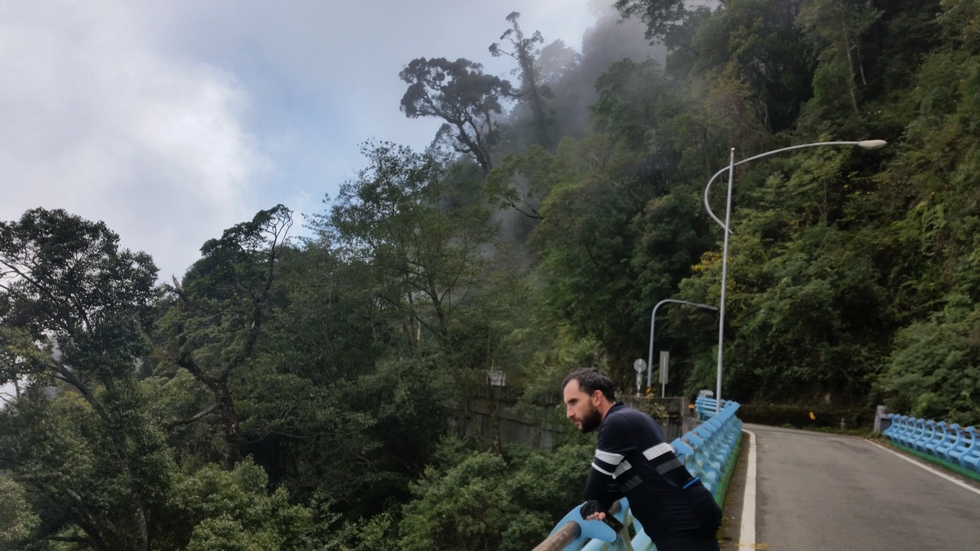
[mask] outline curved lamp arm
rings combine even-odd
[[[866,149],[876,149],[886,146],[887,142],[883,140],[865,140],[861,141],[845,141],[819,142],[792,146],[774,150],[759,154],[742,160],[722,169],[713,175],[709,180],[705,188],[704,197],[704,203],[710,217],[716,221],[720,226],[730,232],[725,223],[720,220],[713,212],[710,207],[709,200],[709,195],[711,184],[717,177],[736,166],[771,155],[788,151],[806,148],[822,146],[857,146]]]
[[[696,307],[706,309],[717,311],[719,308],[710,305],[695,303],[687,301],[674,299],[664,299],[656,304],[651,313],[651,323],[649,349],[647,368],[647,388],[651,387],[652,381],[652,359],[654,350],[655,320],[656,313],[660,306],[666,303],[672,303],[685,304]]]

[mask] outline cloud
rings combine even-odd
[[[180,275],[198,258],[201,244],[231,226],[281,202],[299,214],[321,213],[323,195],[335,196],[340,183],[353,178],[364,163],[358,144],[375,138],[423,149],[431,140],[440,122],[432,119],[407,120],[398,105],[406,86],[397,75],[414,57],[463,57],[483,63],[488,73],[512,78],[513,59],[491,57],[487,49],[509,26],[505,16],[518,10],[525,33],[541,30],[547,43],[559,38],[575,48],[596,13],[585,0],[516,0],[504,6],[483,0],[349,1],[174,0],[155,2],[48,0],[44,2],[0,2],[0,178],[5,196],[0,203],[0,220],[15,220],[31,207],[61,208],[90,220],[103,220],[121,236],[123,246],[153,255],[163,280]]]
[[[157,48],[145,14],[133,11],[135,4],[55,2],[4,3],[0,10],[0,113],[5,113],[0,129],[0,176],[4,181],[4,199],[0,204],[0,218],[14,220],[31,207],[61,208],[90,220],[103,220],[122,237],[123,247],[150,252],[161,269],[161,278],[181,274],[195,260],[204,235],[214,237],[248,211],[249,182],[266,164],[241,122],[248,105],[247,96],[230,73],[195,60],[166,57]]]

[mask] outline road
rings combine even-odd
[[[755,480],[755,548],[773,551],[836,551],[840,550],[887,551],[903,550],[980,551],[980,490],[975,483],[947,479],[924,468],[885,447],[861,438],[745,424],[744,429],[754,433],[757,453]],[[748,448],[749,438],[743,438],[743,448]],[[746,490],[744,482],[734,487]]]

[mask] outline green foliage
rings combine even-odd
[[[443,474],[428,468],[425,474],[413,487],[413,493],[418,499],[404,506],[405,519],[401,525],[401,548],[408,550],[448,549],[473,550],[497,547],[501,540],[501,530],[513,509],[502,486],[506,465],[503,459],[490,453],[475,453]]]
[[[232,465],[239,457],[243,441],[236,401],[238,390],[234,387],[258,355],[277,296],[278,270],[292,220],[292,213],[281,204],[271,209],[260,211],[251,220],[226,229],[220,239],[208,240],[201,249],[203,256],[188,272],[182,284],[174,280],[166,310],[158,325],[157,337],[163,359],[184,369],[209,391],[210,398],[200,406],[200,412],[185,420],[175,420],[175,425],[193,422],[214,411],[221,419],[225,440],[222,454],[225,465]]]
[[[976,334],[980,321],[980,312],[973,301],[961,295],[949,297],[946,308],[927,321],[914,323],[898,332],[888,370],[880,383],[884,392],[890,396],[889,405],[892,411],[901,411],[913,416],[931,419],[943,419],[966,426],[980,422],[980,408],[976,397],[980,394],[980,370],[976,361],[980,354],[980,345]]]
[[[623,18],[638,17],[648,26],[644,36],[649,40],[663,43],[671,49],[690,47],[691,37],[701,20],[708,16],[708,8],[701,6],[693,6],[681,0],[616,0],[614,5]]]
[[[256,551],[270,549],[309,549],[312,513],[307,507],[289,503],[288,493],[282,487],[271,492],[267,491],[268,477],[261,467],[246,459],[236,465],[232,471],[226,471],[214,466],[208,466],[191,476],[187,476],[174,490],[174,503],[194,526],[186,549],[202,550]]]
[[[478,285],[487,261],[482,255],[483,248],[491,243],[495,228],[488,211],[479,204],[453,204],[445,180],[446,168],[440,159],[389,143],[365,144],[364,151],[371,166],[362,171],[357,180],[344,184],[329,217],[320,218],[318,227],[326,235],[335,235],[348,258],[366,262],[372,268],[365,274],[376,298],[398,318],[411,348],[423,346],[418,334],[425,332],[445,344],[454,313],[463,298]]]
[[[539,211],[541,201],[555,184],[557,179],[555,172],[555,158],[540,147],[533,146],[521,155],[509,155],[504,158],[502,163],[493,169],[488,176],[484,189],[489,196],[495,200],[500,208],[513,208],[528,218],[541,219]]]
[[[392,513],[387,512],[368,518],[362,518],[355,522],[348,522],[339,527],[325,544],[325,549],[333,551],[396,551],[400,548],[397,542],[392,536],[394,522]]]
[[[24,487],[11,478],[8,474],[0,471],[0,546],[6,548],[16,546],[20,543],[26,541],[40,523],[40,518],[31,510]]]
[[[803,117],[809,117],[822,126],[821,131],[827,128],[860,132],[862,119],[860,104],[868,83],[864,71],[864,54],[861,39],[883,13],[867,3],[844,0],[810,0],[802,3],[796,18],[796,23],[819,52],[813,83],[814,98],[808,102],[808,113]]]
[[[531,548],[543,539],[551,529],[555,518],[559,518],[580,500],[592,447],[587,445],[564,446],[549,454],[527,450],[515,450],[506,458],[486,452],[455,452],[456,462],[442,469],[429,467],[425,475],[413,488],[415,499],[403,508],[404,518],[400,525],[401,537],[399,544],[401,549],[499,549],[516,550]]]
[[[642,205],[642,197],[646,195],[637,181],[621,182],[603,169],[605,162],[615,166],[622,162],[628,163],[632,158],[619,158],[618,151],[597,135],[592,141],[581,143],[565,142],[559,149],[559,155],[564,163],[572,163],[576,170],[562,185],[552,190],[542,207],[544,219],[532,236],[532,243],[541,255],[546,297],[551,311],[570,321],[580,336],[594,336],[611,352],[616,354],[624,341],[628,341],[634,324],[603,314],[613,312],[627,313],[636,291],[632,285],[635,275],[626,261],[633,246],[634,237],[628,230],[631,219]]]
[[[703,75],[717,83],[718,90],[728,92],[720,98],[728,102],[726,116],[734,119],[747,131],[778,133],[792,128],[802,104],[813,96],[812,79],[813,65],[800,31],[794,24],[801,1],[732,0],[700,26],[694,40],[694,47],[698,54],[693,63],[694,73]]]

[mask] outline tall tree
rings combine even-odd
[[[0,383],[28,379],[30,391],[5,412],[0,433],[0,467],[12,473],[24,488],[28,488],[41,522],[34,539],[72,541],[101,550],[149,549],[148,509],[166,493],[169,457],[160,437],[147,422],[136,373],[150,350],[148,334],[157,293],[154,286],[157,269],[148,255],[118,248],[119,237],[103,223],[89,222],[60,210],[34,209],[26,212],[19,221],[0,223],[0,322],[3,326]]]
[[[512,46],[512,50],[503,49],[499,43],[490,44],[489,51],[495,57],[506,55],[518,61],[518,66],[512,73],[519,75],[521,85],[517,96],[519,100],[527,104],[531,112],[533,126],[539,146],[550,150],[555,142],[551,132],[554,122],[547,108],[547,99],[553,95],[550,88],[541,82],[541,76],[536,61],[541,51],[534,46],[544,42],[540,31],[535,31],[530,37],[526,37],[520,27],[519,22],[520,13],[515,11],[509,14],[506,19],[513,26],[501,35],[500,40],[508,40]]]
[[[287,235],[292,223],[292,213],[281,204],[271,209],[260,211],[251,221],[238,224],[224,231],[222,238],[209,240],[202,247],[202,259],[194,264],[181,283],[175,281],[170,291],[175,301],[163,321],[164,357],[188,372],[208,389],[212,396],[212,402],[192,417],[179,422],[194,422],[215,411],[221,416],[225,439],[224,460],[230,466],[239,459],[242,440],[238,414],[230,381],[255,359],[257,347],[268,317],[282,249],[286,246]]]
[[[802,0],[789,0],[776,2],[769,0],[736,0],[724,3],[724,8],[702,23],[693,41],[698,54],[692,65],[693,73],[709,80],[714,87],[722,87],[736,92],[729,97],[738,98],[739,103],[732,106],[733,116],[743,112],[749,113],[758,127],[770,135],[792,128],[803,103],[811,98],[814,64],[809,53],[810,47],[804,39],[802,31],[795,23]]]
[[[409,86],[401,100],[401,110],[410,118],[433,116],[445,121],[437,136],[437,141],[448,140],[454,150],[472,157],[479,165],[484,175],[488,174],[493,166],[493,149],[499,138],[496,119],[502,112],[501,100],[515,97],[510,82],[498,77],[484,74],[481,65],[462,58],[452,61],[442,58],[418,58],[411,61],[399,75]]]
[[[803,3],[795,21],[819,52],[819,64],[814,77],[815,101],[819,100],[824,103],[832,105],[844,97],[848,100],[852,116],[860,119],[861,90],[868,85],[863,67],[862,35],[868,31],[882,13],[875,10],[868,2],[851,0],[813,0]],[[834,113],[824,109],[821,113],[825,118]],[[847,91],[846,97],[840,93],[841,88]]]

